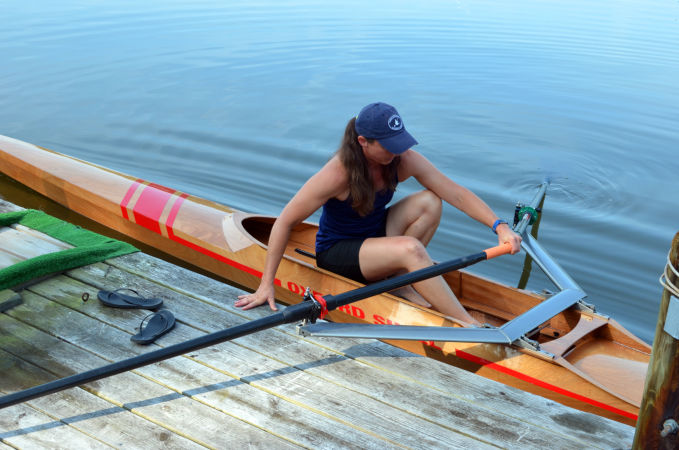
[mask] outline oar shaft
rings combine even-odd
[[[50,382],[5,396],[0,397],[0,408],[6,407],[59,391],[94,381],[210,346],[280,325],[305,320],[315,321],[319,317],[321,309],[318,301],[307,301],[287,307],[282,311],[269,316],[197,338],[137,356],[105,366]],[[334,296],[328,296],[324,298],[329,311],[345,305],[407,285],[466,267],[481,261],[507,253],[511,250],[511,245],[505,244],[474,254],[442,263],[401,275]]]

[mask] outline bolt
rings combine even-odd
[[[679,424],[673,419],[667,419],[663,424],[663,429],[661,432],[661,437],[665,438],[666,437],[671,434],[672,434],[676,433],[679,429]]]

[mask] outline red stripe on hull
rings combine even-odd
[[[170,239],[192,249],[212,258],[225,263],[235,268],[260,278],[262,277],[262,272],[256,270],[250,267],[237,262],[217,253],[195,244],[175,235],[173,231],[168,226],[168,234]],[[280,286],[280,281],[277,282]]]
[[[260,278],[262,277],[262,272],[256,270],[250,267],[229,259],[224,256],[181,238],[175,235],[173,228],[174,222],[183,202],[188,196],[188,194],[181,194],[172,206],[171,210],[166,223],[168,233],[168,237],[172,240],[212,258],[225,263],[237,269]],[[275,284],[281,287],[281,282],[279,279],[275,279]]]
[[[638,416],[633,414],[605,404],[573,392],[564,389],[542,381],[509,368],[500,365],[460,350],[456,350],[456,356],[461,358],[489,368],[508,375],[537,386],[597,407],[637,421]]]

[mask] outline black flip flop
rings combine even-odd
[[[169,310],[163,309],[144,318],[139,328],[140,332],[130,337],[132,342],[143,345],[147,345],[153,342],[157,339],[171,330],[175,325],[175,317]]]
[[[122,288],[112,291],[100,290],[98,293],[98,299],[105,305],[110,307],[130,309],[145,309],[154,310],[160,307],[163,303],[163,299],[153,298],[146,298],[142,297],[134,290],[126,288]],[[136,295],[132,295],[122,294],[121,291],[130,291]]]

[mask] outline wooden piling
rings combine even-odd
[[[679,325],[677,317],[673,312],[679,308],[679,298],[666,288],[663,292],[659,315],[648,373],[645,386],[645,391],[636,428],[633,449],[674,449],[679,448],[679,433],[675,427],[679,421]],[[679,232],[674,237],[670,251],[669,262],[676,270],[679,262]],[[668,284],[675,286],[679,285],[679,278],[670,268],[666,268],[665,277]],[[671,312],[668,319],[668,308]]]

